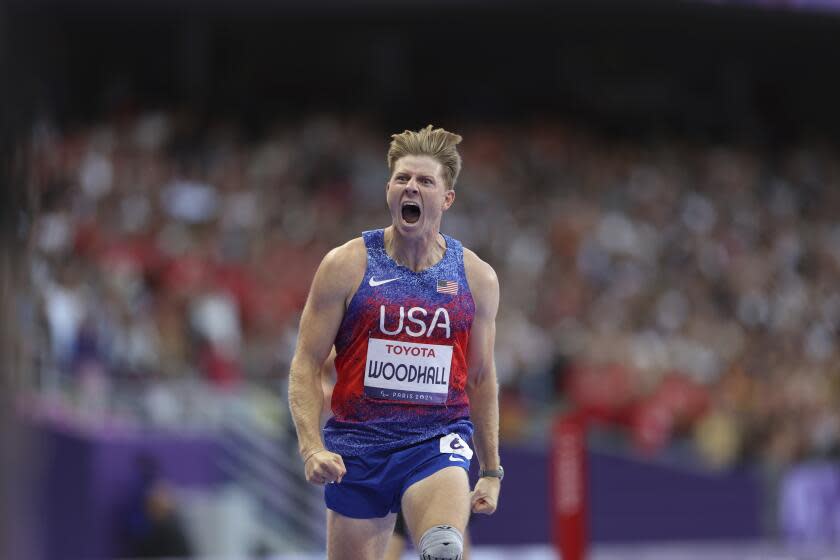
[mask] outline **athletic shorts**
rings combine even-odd
[[[328,508],[347,517],[363,519],[382,517],[400,510],[403,493],[413,484],[447,467],[456,466],[468,471],[473,453],[462,435],[451,433],[444,436],[433,438],[407,448],[353,457],[342,457],[347,471],[341,483],[327,484],[325,488],[325,501]]]

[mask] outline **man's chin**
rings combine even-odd
[[[423,227],[422,220],[412,223],[407,222],[401,218],[393,222],[393,224],[395,229],[402,235],[406,237],[412,237],[421,235],[423,231]]]

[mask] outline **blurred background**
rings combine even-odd
[[[552,434],[559,418],[583,418],[587,428],[584,515],[593,558],[785,558],[803,552],[825,559],[840,552],[840,119],[840,5],[834,1],[577,2],[433,0],[401,2],[309,0],[145,0],[8,0],[0,6],[0,82],[2,86],[2,356],[0,411],[0,557],[30,559],[169,557],[232,558],[322,558],[325,515],[319,489],[305,486],[285,396],[298,319],[315,269],[326,251],[367,229],[389,225],[383,195],[389,134],[433,124],[463,134],[464,169],[442,230],[462,240],[498,270],[501,286],[496,357],[501,386],[502,458],[508,472],[500,512],[471,526],[478,558],[552,558],[558,527],[548,482],[556,465]]]

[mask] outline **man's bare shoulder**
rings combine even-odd
[[[366,265],[367,257],[365,244],[363,238],[358,237],[330,250],[323,259],[322,266],[325,270],[331,273],[341,273],[347,275],[351,275],[355,272],[360,271],[363,275]]]
[[[342,245],[334,248],[327,253],[321,264],[319,274],[323,275],[331,287],[338,289],[354,290],[361,281],[364,275],[367,261],[367,254],[363,238],[359,237],[353,239]]]
[[[362,237],[357,237],[329,251],[324,259],[325,264],[334,267],[343,267],[364,266],[366,262],[366,248]]]
[[[465,248],[463,249],[465,271],[472,288],[474,283],[476,288],[480,289],[485,288],[498,287],[498,278],[494,269],[487,262],[483,260],[472,250]]]
[[[499,296],[499,284],[497,275],[493,267],[479,257],[476,253],[464,247],[464,265],[467,278],[476,306],[477,313],[494,318],[498,308]]]

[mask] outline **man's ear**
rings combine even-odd
[[[445,198],[443,208],[444,211],[448,210],[454,202],[456,197],[455,191],[452,189],[448,189],[445,194]]]

